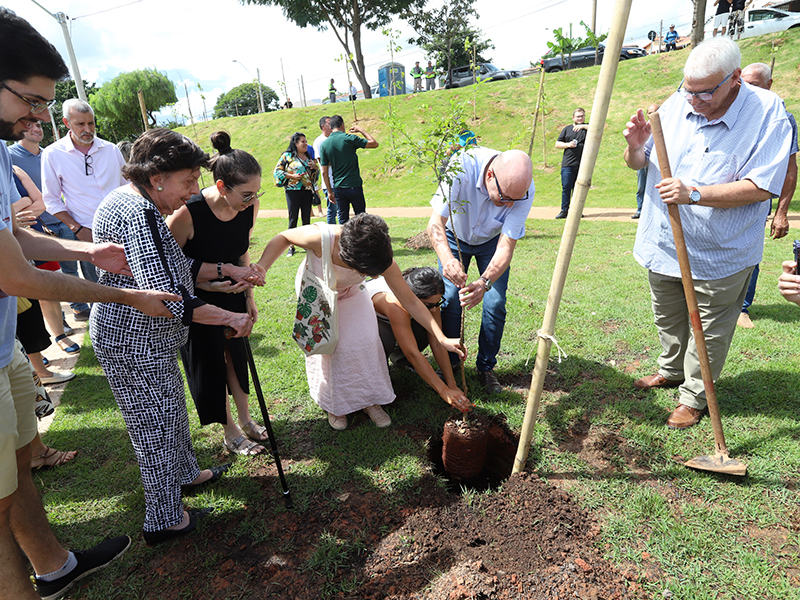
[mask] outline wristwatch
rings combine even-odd
[[[701,199],[701,195],[699,191],[696,186],[695,188],[694,185],[691,189],[690,196],[690,204],[695,204],[699,203]]]
[[[487,292],[492,289],[492,282],[486,277],[481,275],[480,280],[484,281],[485,290],[483,291]]]

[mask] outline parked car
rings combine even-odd
[[[795,28],[800,27],[800,13],[771,8],[759,8],[745,11],[744,20],[744,27],[742,32],[740,38],[746,38],[758,36],[769,33],[773,33]],[[706,38],[712,37],[713,29],[710,29],[704,33]],[[733,31],[735,40],[736,36]]]
[[[474,74],[471,65],[452,68],[445,79],[445,89],[456,88],[471,85],[477,81],[490,81],[505,80],[523,76],[520,70],[502,70],[489,63],[477,63]]]
[[[569,64],[571,69],[583,67],[594,66],[595,62],[595,47],[584,47],[572,53],[571,58],[567,55],[563,56],[549,52],[541,58],[540,63],[543,69],[548,73],[561,71],[566,69]],[[627,46],[621,48],[620,55],[620,60],[625,60],[643,57],[647,55],[645,50],[637,46]],[[605,49],[605,45],[601,44],[598,47],[599,62],[602,63]]]

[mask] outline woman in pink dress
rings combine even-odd
[[[393,256],[388,227],[381,217],[365,213],[355,217],[342,226],[312,225],[287,230],[275,236],[267,245],[258,264],[266,270],[292,245],[307,249],[311,271],[322,276],[322,235],[330,235],[331,257],[337,282],[339,339],[334,353],[306,356],[306,371],[311,396],[327,414],[329,423],[334,430],[346,430],[348,414],[363,410],[379,428],[391,425],[390,416],[381,408],[395,399],[370,297],[362,283],[367,276],[376,277],[382,274],[394,295],[413,318],[429,331],[449,351],[463,354],[458,340],[446,338],[429,311],[408,287]]]

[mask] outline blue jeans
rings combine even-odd
[[[638,184],[636,197],[637,203],[637,213],[641,212],[643,205],[643,201],[645,193],[647,178],[648,170],[647,166],[643,168],[638,170],[637,173],[637,184]]]
[[[65,223],[60,222],[45,226],[51,231],[56,234],[59,238],[69,240],[75,240],[77,239],[69,227]],[[72,276],[78,277],[77,265],[77,261],[59,261],[62,273]],[[75,313],[90,309],[88,304],[81,302],[69,304]],[[87,263],[90,267],[94,270],[93,264]],[[84,272],[84,264],[82,261],[81,267]],[[96,274],[95,279],[96,282]]]
[[[333,192],[336,200],[337,212],[340,226],[344,224],[350,219],[350,208],[351,204],[356,215],[366,212],[365,199],[363,193],[363,187],[355,188],[334,188]]]
[[[482,303],[482,317],[479,335],[479,346],[476,361],[477,370],[485,372],[491,370],[495,367],[504,329],[506,314],[506,294],[510,269],[509,267],[484,296]],[[444,304],[441,310],[443,332],[447,337],[458,338],[460,331],[461,309],[457,287],[444,277],[445,287]],[[480,245],[471,245],[459,240],[461,244],[463,269],[466,273],[473,256],[478,266],[479,274],[484,272],[494,255],[500,235]],[[459,257],[455,239],[451,231],[447,230],[447,239],[453,256]],[[455,363],[459,360],[456,355],[451,353],[451,362]],[[467,281],[474,281],[479,276],[470,276]],[[439,271],[443,270],[439,261]]]
[[[741,312],[745,313],[749,313],[749,308],[752,304],[754,299],[755,291],[760,269],[758,263],[754,268],[745,297],[743,304],[742,310]]]
[[[326,220],[327,224],[334,225],[336,224],[337,214],[337,204],[332,203],[328,198],[328,194],[327,189],[323,190],[326,199],[327,207],[327,215]]]
[[[577,179],[578,171],[578,166],[574,167],[562,167],[561,170],[562,195],[561,206],[561,211],[566,213],[569,209],[571,196]]]

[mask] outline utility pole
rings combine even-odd
[[[592,33],[596,36],[597,35],[596,26],[597,2],[597,0],[593,0],[592,18],[591,25],[592,29]],[[599,63],[599,48],[597,45],[595,48],[595,61],[594,63],[596,67]]]
[[[257,67],[257,78],[253,78],[257,83],[257,88],[259,103],[259,112],[263,113],[265,110],[262,92],[260,78],[260,71]],[[239,63],[245,71],[252,77],[252,73],[239,61],[233,58],[233,62]]]
[[[284,100],[288,101],[288,89],[286,86],[285,76],[282,58],[280,58],[281,68],[282,74],[282,78],[284,93],[286,95],[286,99]]]
[[[68,53],[71,63],[73,76],[75,83],[79,100],[87,101],[85,90],[72,44],[68,26],[68,17],[62,12],[55,14],[51,13],[35,0],[31,1],[38,6],[57,21],[61,25]]]

